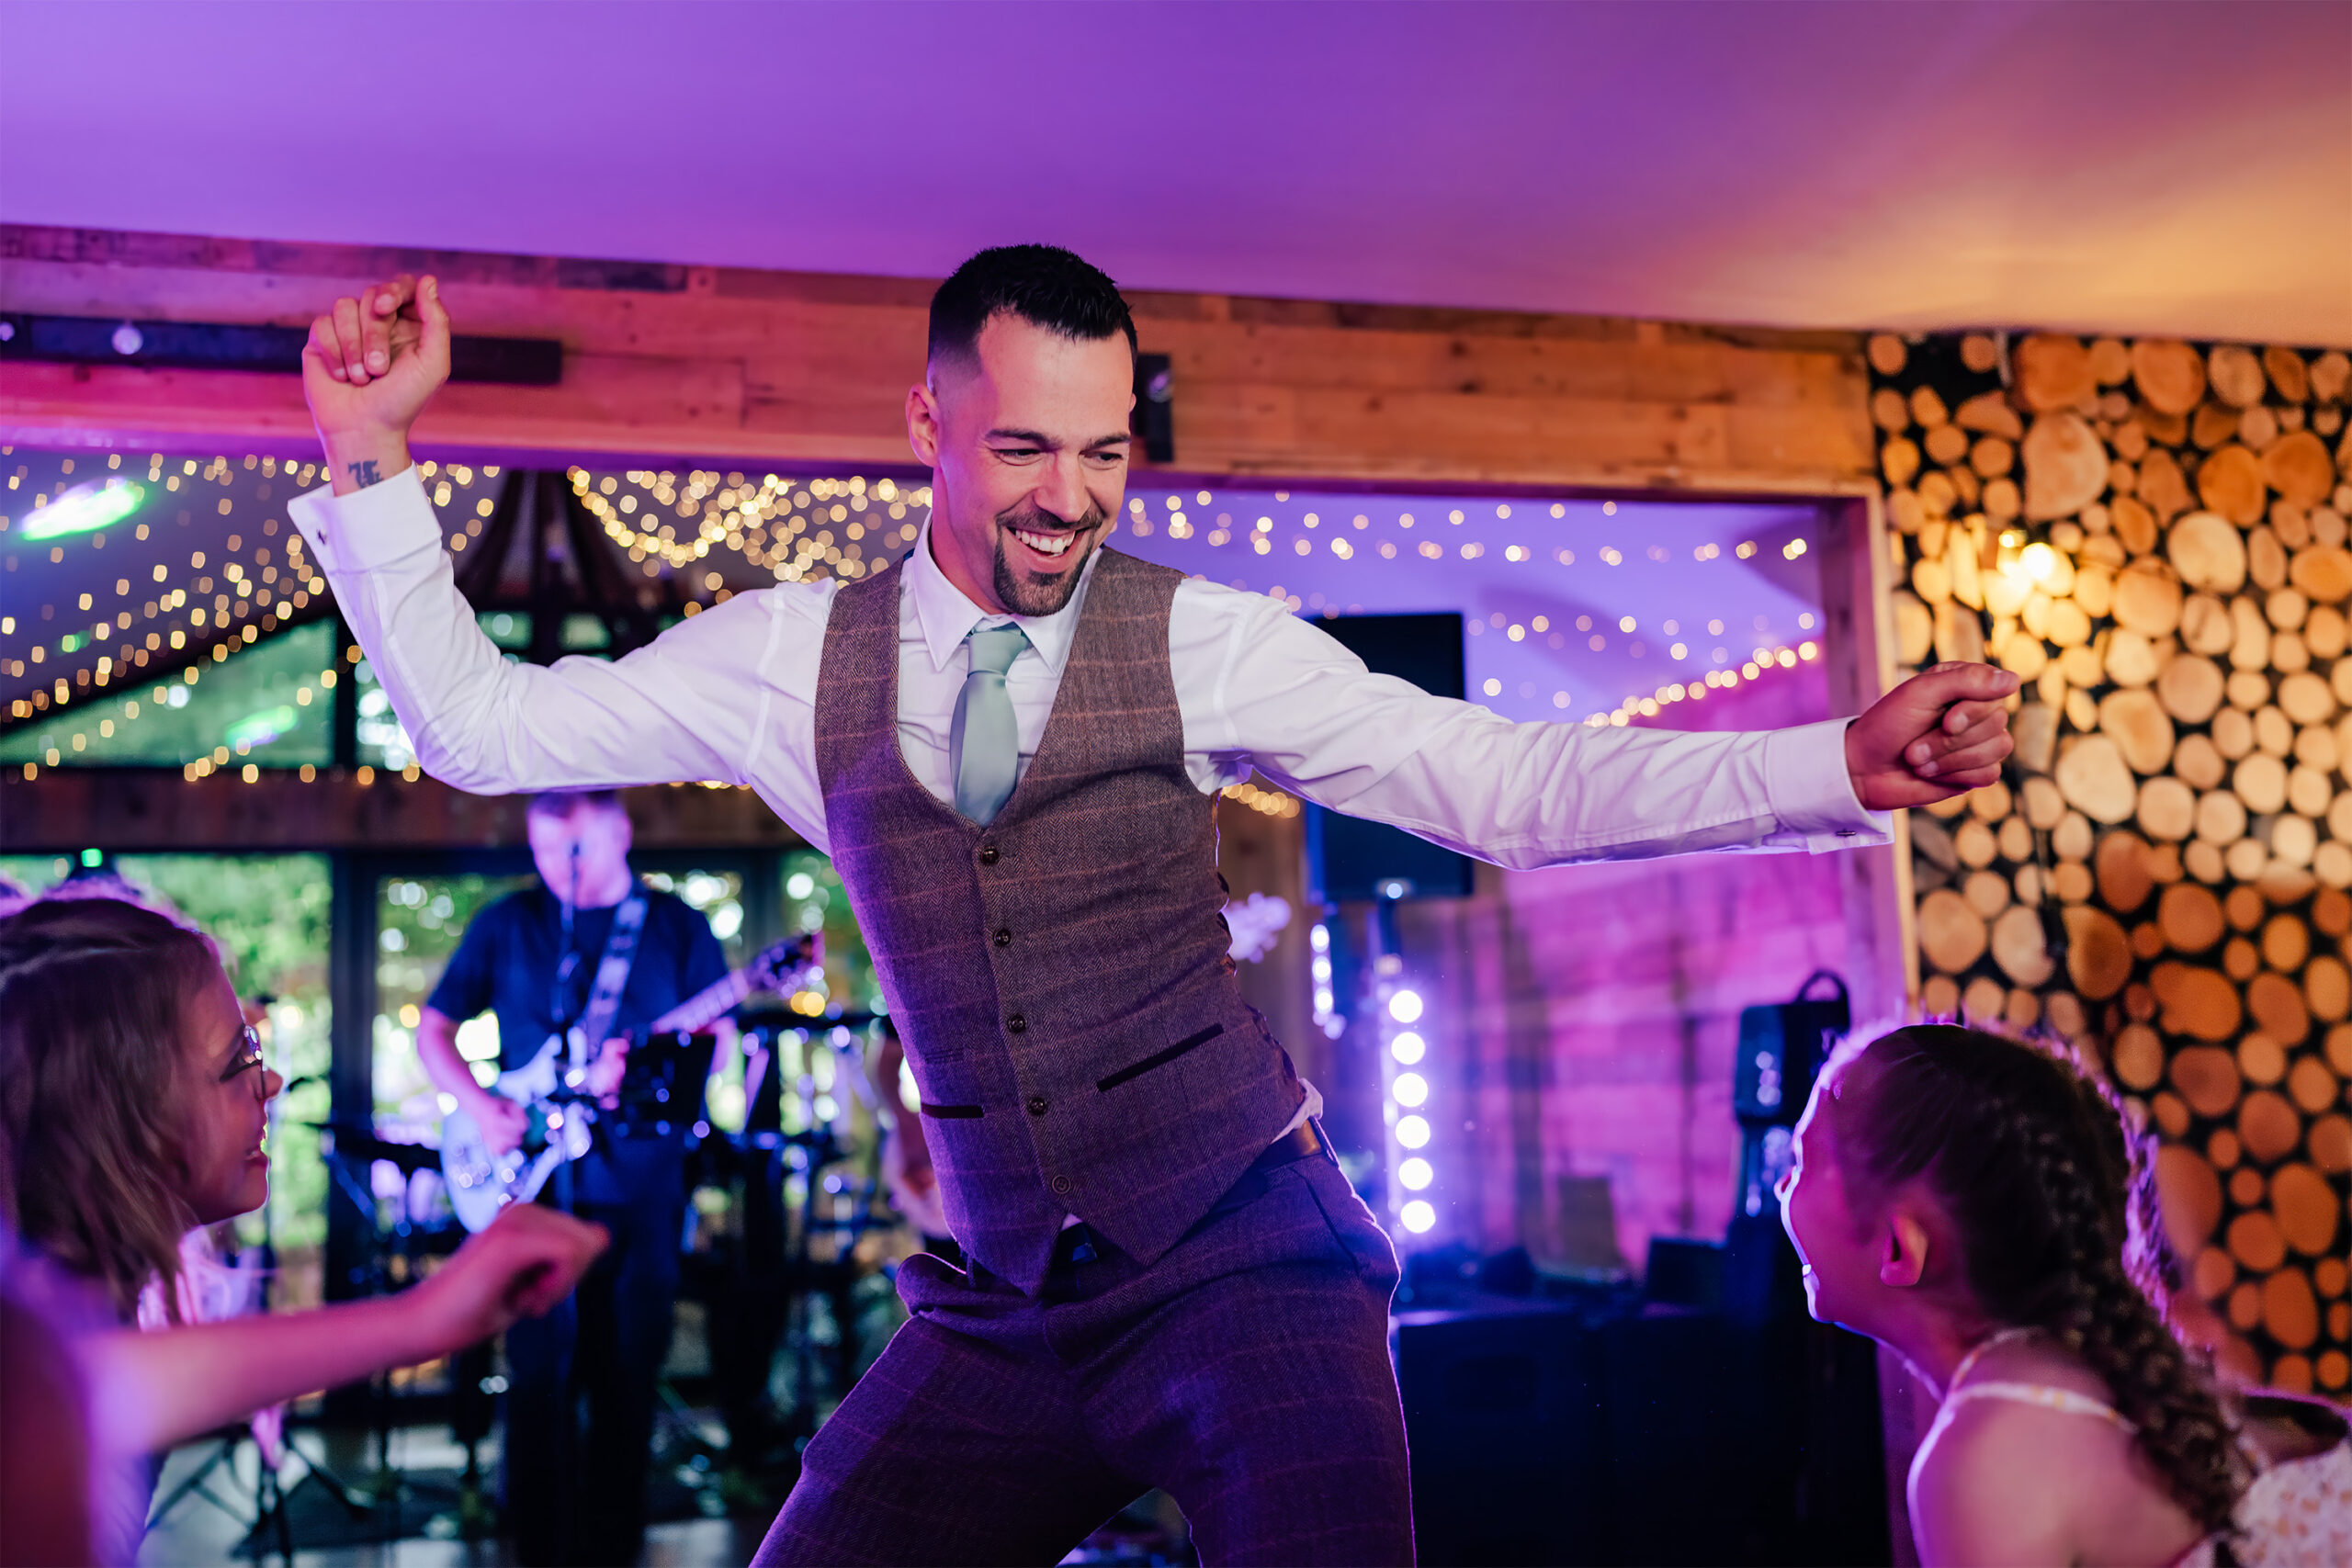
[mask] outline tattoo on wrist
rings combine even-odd
[[[381,481],[378,460],[370,459],[346,464],[348,471],[360,487],[365,488]]]

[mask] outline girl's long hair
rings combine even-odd
[[[2105,1382],[2118,1413],[2137,1428],[2136,1440],[2178,1505],[2209,1531],[2227,1529],[2244,1476],[2239,1450],[2210,1382],[2177,1339],[2140,1280],[2157,1260],[2143,1258],[2132,1217],[2153,1188],[2152,1140],[2131,1133],[2103,1085],[2035,1046],[1958,1025],[1921,1024],[1894,1030],[1858,1053],[1871,1070],[1849,1076],[1840,1091],[1838,1145],[1879,1191],[1923,1178],[1959,1231],[1966,1285],[1984,1312],[2001,1325],[2041,1327]]]
[[[117,899],[41,900],[0,919],[0,1218],[62,1267],[103,1284],[122,1320],[132,1321],[143,1289],[159,1283],[168,1316],[178,1321],[180,1242],[195,1222],[177,1184],[186,1172],[181,1111],[189,1087],[182,1064],[187,1005],[220,965],[208,939],[147,909]]]

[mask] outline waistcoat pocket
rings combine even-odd
[[[1193,1050],[1225,1033],[1225,1026],[1220,1023],[1209,1026],[1149,1056],[1113,1073],[1098,1081],[1098,1091],[1106,1092],[1143,1075],[1174,1061]]]

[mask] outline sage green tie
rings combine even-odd
[[[955,780],[955,805],[960,814],[983,825],[992,820],[1013,792],[1017,780],[1018,741],[1017,726],[1004,674],[1029,640],[1017,624],[973,630],[967,637],[971,665],[956,704],[951,734],[951,767]]]

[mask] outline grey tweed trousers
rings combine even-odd
[[[1097,1239],[1098,1261],[1060,1265],[1034,1299],[976,1267],[968,1275],[926,1254],[903,1265],[898,1285],[911,1316],[806,1450],[802,1474],[754,1559],[755,1568],[786,1564],[1053,1564],[1116,1510],[1152,1486],[1165,1488],[1185,1512],[1203,1564],[1409,1564],[1413,1551],[1406,1438],[1387,1341],[1387,1306],[1398,1276],[1391,1244],[1328,1156],[1313,1156],[1245,1178],[1167,1256],[1145,1269]]]

